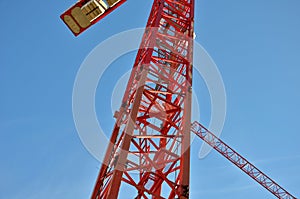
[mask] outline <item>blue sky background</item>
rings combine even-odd
[[[76,131],[72,116],[72,90],[77,71],[86,55],[98,44],[110,36],[126,30],[145,26],[152,2],[148,0],[131,0],[76,39],[60,20],[59,15],[76,1],[69,0],[59,1],[8,1],[0,0],[1,41],[0,52],[0,172],[0,199],[17,199],[21,198],[36,199],[78,199],[89,198],[99,169],[99,163],[85,149],[81,143]],[[217,64],[224,80],[227,93],[227,118],[221,138],[276,181],[296,196],[300,197],[300,149],[299,142],[300,80],[299,76],[300,68],[300,0],[255,0],[247,1],[229,0],[225,1],[211,0],[196,0],[196,27],[197,41],[202,44]],[[191,198],[224,199],[233,199],[274,198],[271,194],[214,151],[203,160],[199,160],[198,154],[202,141],[194,140],[192,147],[191,188]],[[131,67],[136,53],[130,53],[114,63],[101,80],[97,94],[97,108],[99,119],[104,130],[109,136],[114,122],[110,108],[111,91],[118,78]],[[200,101],[202,123],[208,125],[210,116],[210,104],[207,90],[199,75],[195,74],[194,87]]]

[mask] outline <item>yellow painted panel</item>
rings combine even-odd
[[[76,33],[76,34],[80,32],[80,28],[72,18],[73,17],[68,16],[70,15],[65,15],[64,17],[64,21],[72,31],[72,32]]]
[[[97,15],[94,13],[96,12],[93,12],[88,15],[92,21]]]
[[[95,9],[95,14],[98,15],[100,15],[102,13],[98,8],[96,11]]]
[[[90,11],[91,13],[91,9],[87,6],[83,6],[81,9],[82,11],[85,15],[89,13]]]
[[[99,2],[101,5],[105,10],[109,8],[109,7],[103,0],[99,0]]]
[[[90,22],[84,13],[81,11],[80,7],[76,7],[72,9],[71,13],[72,15],[82,28],[85,28],[89,26],[90,24]]]
[[[107,0],[108,3],[110,7],[114,6],[114,5],[120,1],[121,0]]]
[[[97,7],[96,3],[93,1],[90,2],[86,5],[92,10]]]

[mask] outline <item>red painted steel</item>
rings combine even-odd
[[[125,194],[130,198],[153,198],[157,199],[168,198],[179,198],[183,199],[189,197],[190,142],[192,63],[193,34],[194,0],[154,0],[151,12],[147,25],[122,102],[121,109],[115,113],[116,121],[109,145],[91,198],[96,199],[117,199],[122,185],[129,191]]]
[[[150,198],[157,199],[170,198],[185,199],[189,198],[190,158],[190,132],[194,133],[256,181],[280,199],[297,199],[209,131],[199,123],[195,121],[191,126],[191,101],[192,73],[194,22],[194,0],[154,0],[146,28],[122,101],[121,107],[115,114],[116,121],[112,134],[92,195],[90,199],[114,199],[118,198],[121,186],[125,186],[127,198],[146,199]],[[81,0],[61,15],[61,19],[67,24],[76,37],[110,13],[127,0],[119,0],[113,7],[107,8],[103,14],[87,22],[85,16],[82,16],[81,8],[89,2],[89,0]],[[77,17],[84,17],[83,21],[77,20],[75,15],[71,15],[75,7],[79,13]]]
[[[198,122],[193,122],[192,126],[191,131],[212,147],[222,155],[234,164],[252,178],[273,194],[280,199],[297,199],[293,196],[282,187],[270,178],[256,167],[239,154],[233,149],[226,144],[220,139]]]

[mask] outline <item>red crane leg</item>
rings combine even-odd
[[[256,181],[279,199],[297,199],[293,196],[278,184],[261,171],[230,147],[199,123],[194,121],[192,125],[191,131],[212,147],[222,155],[234,164],[244,172]]]

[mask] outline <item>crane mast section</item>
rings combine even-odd
[[[279,199],[297,199],[293,196],[278,184],[265,174],[252,164],[230,147],[199,123],[194,121],[192,124],[191,131],[212,147],[227,159],[234,164],[249,176],[265,188]]]
[[[127,186],[135,190],[135,195],[127,198],[149,199],[176,198],[184,199],[189,197],[190,128],[192,71],[192,54],[194,29],[193,25],[194,15],[194,0],[154,0],[149,19],[131,73],[119,110],[115,114],[116,121],[107,151],[96,182],[91,199],[113,199],[118,198],[120,187]]]
[[[192,72],[195,0],[154,0],[150,15],[131,73],[122,101],[120,109],[114,115],[116,120],[107,150],[92,194],[91,199],[117,199],[122,185],[135,189],[135,194],[130,196],[134,192],[126,193],[128,198],[143,199],[175,199],[189,199],[190,155],[190,132],[194,133],[230,161],[265,188],[279,199],[297,199],[230,147],[203,126],[197,122],[191,123]],[[76,37],[123,4],[127,0],[80,0],[60,16],[63,21]]]

